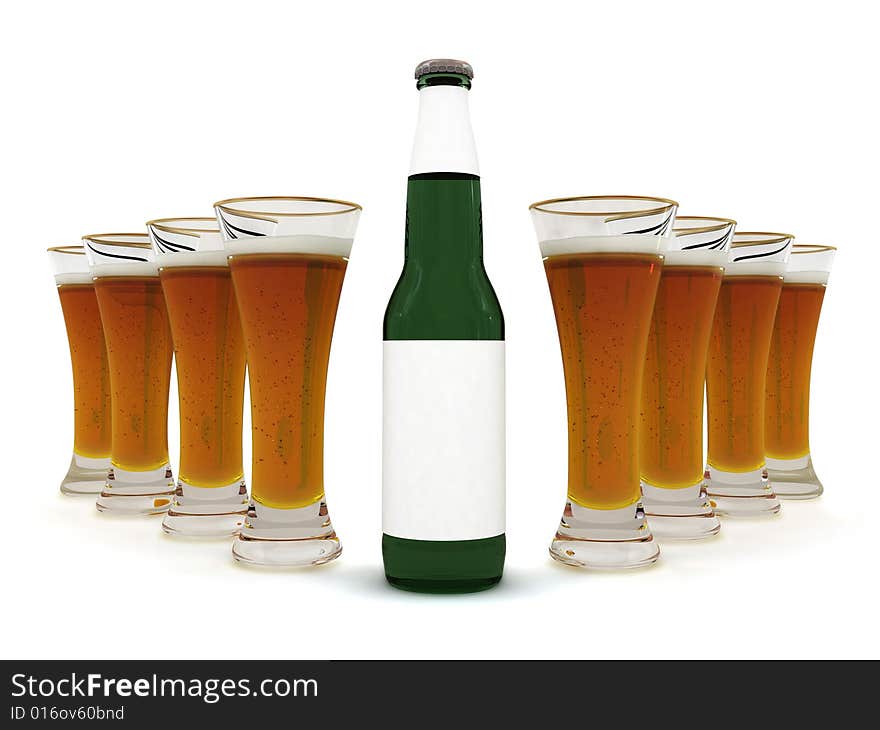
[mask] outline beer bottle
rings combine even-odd
[[[434,593],[472,592],[489,588],[501,580],[505,551],[504,316],[483,264],[480,180],[467,103],[474,71],[466,62],[436,58],[419,64],[415,74],[420,95],[420,108],[408,182],[404,267],[384,315],[383,515],[383,557],[387,581],[401,589]]]

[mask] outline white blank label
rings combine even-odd
[[[502,534],[505,528],[505,420],[504,341],[454,341],[385,341],[384,346],[383,480],[383,533],[400,538],[441,541],[481,539]]]

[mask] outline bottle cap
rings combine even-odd
[[[464,61],[452,59],[430,59],[419,63],[415,70],[415,78],[418,79],[422,76],[435,73],[451,73],[464,75],[469,79],[474,78],[474,72],[470,64]]]

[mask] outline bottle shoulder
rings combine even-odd
[[[383,332],[385,339],[473,339],[504,340],[504,319],[499,300],[481,262],[467,271],[456,277],[445,277],[411,264],[405,266],[392,293],[385,313]]]
[[[385,339],[504,339],[504,324],[501,308],[482,261],[482,223],[479,176],[465,173],[426,173],[409,176],[405,236],[405,265],[386,309],[384,328]]]

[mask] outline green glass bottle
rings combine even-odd
[[[467,101],[473,72],[467,63],[442,58],[420,63],[415,72],[420,96],[420,110],[408,185],[404,268],[386,310],[384,325],[383,518],[383,556],[387,581],[401,589],[433,593],[457,593],[483,590],[497,584],[502,575],[505,552],[504,322],[501,308],[483,265],[480,181]]]

